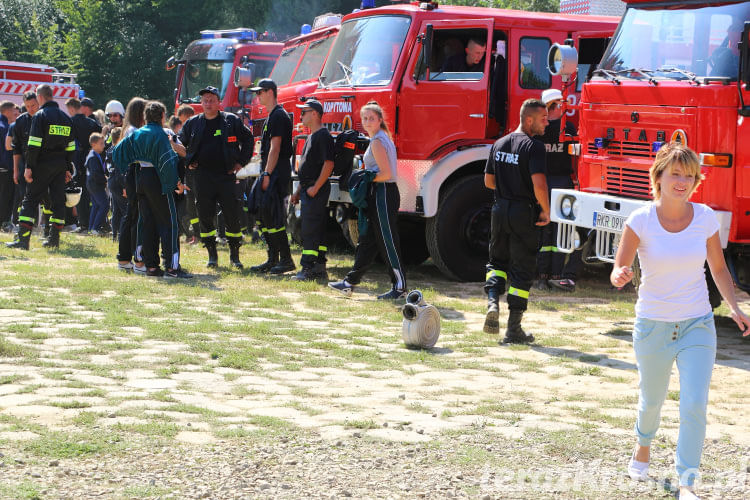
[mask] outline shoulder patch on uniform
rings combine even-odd
[[[55,125],[49,125],[49,135],[68,136],[70,133],[71,129],[69,126]]]

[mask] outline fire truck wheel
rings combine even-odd
[[[357,243],[359,238],[358,223],[357,219],[345,219],[340,225],[344,237],[349,244],[352,248],[356,248]]]
[[[485,188],[483,174],[473,174],[459,179],[447,188],[441,196],[437,214],[426,221],[426,240],[430,255],[438,268],[449,277],[456,280],[477,282],[484,280],[488,252],[493,194],[491,190]]]
[[[709,299],[709,301],[712,309],[715,309],[721,305],[722,299],[721,295],[714,281],[707,263],[704,265]]]
[[[424,218],[419,219],[400,217],[398,222],[399,226],[400,248],[401,254],[405,264],[409,266],[416,266],[421,264],[430,257],[426,241]]]

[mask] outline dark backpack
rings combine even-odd
[[[339,176],[339,186],[346,191],[347,187],[347,182],[352,170],[354,158],[357,153],[362,153],[367,146],[368,141],[366,137],[360,135],[357,131],[351,129],[342,132],[336,136],[334,150],[334,167],[332,175]]]

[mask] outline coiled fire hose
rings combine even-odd
[[[402,309],[402,313],[404,317],[403,323],[402,336],[407,347],[428,349],[433,347],[437,342],[439,336],[441,319],[439,312],[434,306],[425,303],[422,294],[419,290],[413,290],[407,296],[406,303]]]

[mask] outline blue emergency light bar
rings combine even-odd
[[[245,28],[238,28],[230,30],[204,30],[200,31],[201,39],[224,38],[235,38],[241,41],[256,41],[258,36],[256,30]]]
[[[362,0],[360,9],[365,9],[374,8],[375,6],[375,0]]]
[[[312,29],[311,25],[307,24],[303,24],[301,27],[300,34],[302,35],[309,34],[312,30]]]
[[[78,96],[79,101],[85,97],[85,90],[81,89],[79,89]]]

